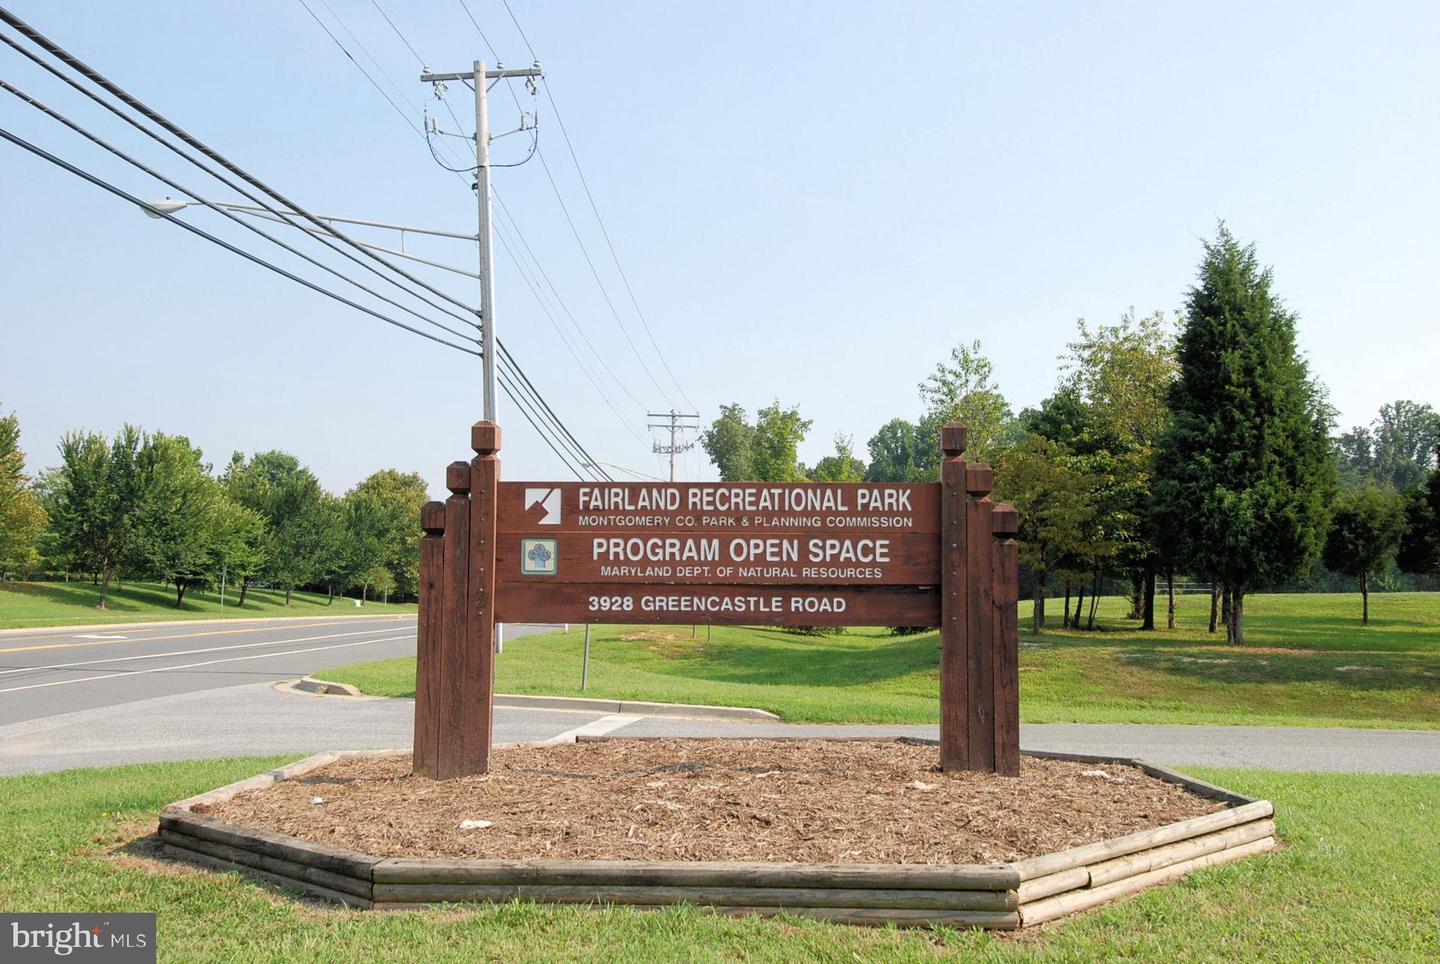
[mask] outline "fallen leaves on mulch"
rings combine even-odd
[[[1133,768],[1106,764],[1107,779],[1095,779],[1093,765],[1024,757],[1019,779],[970,772],[942,773],[936,747],[898,742],[744,740],[624,740],[496,750],[488,775],[436,782],[413,775],[409,757],[343,759],[296,779],[240,794],[208,812],[212,817],[382,856],[523,859],[733,860],[919,864],[996,863],[1029,857],[1202,815],[1225,807]],[[460,829],[464,821],[490,821],[484,829]],[[322,789],[324,804],[311,803]]]

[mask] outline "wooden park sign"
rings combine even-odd
[[[422,511],[414,764],[417,773],[439,779],[481,773],[488,769],[491,741],[495,622],[546,622],[941,627],[941,759],[943,768],[1018,774],[1018,602],[1017,514],[1008,504],[992,504],[990,467],[964,461],[965,429],[953,422],[943,428],[940,483],[565,483],[499,482],[499,427],[483,421],[472,426],[473,459],[447,468],[448,500],[428,503]]]

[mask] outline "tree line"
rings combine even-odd
[[[1367,623],[1372,582],[1399,572],[1432,578],[1440,574],[1440,416],[1428,405],[1402,400],[1383,407],[1373,425],[1332,437],[1335,414],[1296,346],[1297,316],[1274,294],[1272,273],[1222,225],[1205,247],[1196,280],[1185,294],[1179,319],[1128,312],[1113,325],[1080,323],[1061,356],[1057,388],[1036,407],[1013,412],[978,341],[958,345],[919,386],[919,416],[886,421],[868,440],[868,462],[855,455],[852,436],[836,436],[834,453],[808,468],[796,456],[812,422],[775,401],[751,421],[740,405],[727,405],[700,438],[723,480],[925,482],[940,476],[940,428],[949,420],[967,425],[968,457],[995,466],[995,498],[1012,502],[1021,513],[1021,560],[1034,601],[1035,629],[1047,625],[1047,600],[1062,601],[1062,626],[1093,628],[1098,597],[1107,580],[1128,582],[1132,613],[1145,629],[1155,629],[1157,580],[1168,587],[1168,623],[1173,629],[1177,580],[1183,575],[1210,589],[1212,633],[1223,626],[1230,642],[1243,643],[1245,597],[1256,590],[1292,586],[1323,576],[1341,575],[1360,588]]]
[[[112,583],[121,578],[159,580],[173,587],[177,609],[191,588],[216,586],[223,579],[237,591],[240,607],[256,583],[283,589],[287,606],[295,589],[315,586],[334,596],[353,589],[413,598],[418,588],[419,510],[429,496],[421,475],[387,469],[376,472],[341,496],[330,494],[295,456],[277,449],[246,456],[237,452],[218,473],[186,437],[125,426],[111,438],[89,431],[68,432],[59,444],[60,465],[29,477],[25,471],[16,413],[0,415],[0,570],[28,579],[38,573],[82,574],[100,586],[99,605],[103,609]]]

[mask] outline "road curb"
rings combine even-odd
[[[757,708],[615,700],[587,698],[510,694],[495,694],[494,705],[510,708],[577,710],[616,714],[771,722],[780,722],[780,716]]]
[[[96,623],[60,626],[15,627],[0,629],[0,638],[27,633],[125,630],[135,630],[160,627],[189,626],[198,624],[215,625],[258,624],[312,620],[415,619],[414,614],[378,613],[368,614],[315,614],[262,617],[227,617],[148,621],[135,623]]]
[[[350,684],[321,680],[306,676],[299,679],[277,684],[277,688],[284,692],[297,692],[315,695],[334,696],[342,696],[354,698],[376,698],[374,697],[365,697],[358,688]]]
[[[495,694],[492,705],[503,708],[560,710],[655,717],[667,717],[776,723],[781,721],[778,715],[757,708],[686,704],[515,694]],[[366,699],[382,699],[386,698],[364,694],[354,685],[308,677],[276,684],[279,691],[311,695]]]

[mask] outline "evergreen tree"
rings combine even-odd
[[[1405,525],[1397,556],[1397,563],[1402,571],[1415,574],[1440,575],[1440,468],[1430,472],[1426,482],[1406,494],[1404,507]]]
[[[1323,554],[1324,564],[1332,570],[1358,578],[1362,596],[1362,624],[1368,625],[1370,577],[1383,566],[1394,551],[1405,527],[1405,518],[1402,501],[1392,490],[1372,485],[1344,492],[1337,500]]]
[[[1186,322],[1178,344],[1179,376],[1169,395],[1172,420],[1157,449],[1155,501],[1161,513],[1179,527],[1179,549],[1189,569],[1215,579],[1230,591],[1229,640],[1237,645],[1244,642],[1244,595],[1248,591],[1301,576],[1317,557],[1328,527],[1328,504],[1336,481],[1329,440],[1329,412],[1296,347],[1296,317],[1273,295],[1271,271],[1260,268],[1253,245],[1243,247],[1222,224],[1214,241],[1205,243],[1205,256],[1186,301]]]

